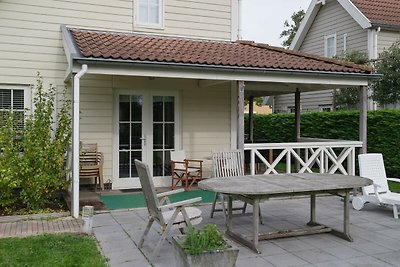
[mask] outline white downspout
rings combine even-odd
[[[237,25],[238,29],[237,28],[238,34],[238,40],[242,40],[242,0],[238,0],[238,21]]]
[[[72,174],[73,178],[72,191],[72,204],[71,202],[72,210],[72,216],[78,219],[79,215],[79,149],[80,151],[79,145],[80,139],[79,135],[80,131],[80,124],[79,120],[80,112],[80,79],[87,71],[87,66],[88,65],[84,64],[79,72],[74,76],[73,93],[73,123],[72,127],[73,133],[72,147],[73,153],[73,167]]]

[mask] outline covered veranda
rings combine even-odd
[[[113,82],[125,77],[136,78],[159,79],[167,82],[171,80],[177,81],[176,84],[190,82],[200,91],[211,92],[218,90],[217,88],[227,88],[226,95],[220,96],[221,106],[227,108],[229,114],[223,123],[229,127],[228,139],[229,148],[237,148],[251,151],[251,172],[255,173],[255,157],[260,158],[267,167],[269,173],[274,172],[275,162],[267,161],[258,150],[279,148],[285,151],[278,158],[286,157],[287,166],[291,165],[290,158],[295,157],[299,163],[297,171],[309,171],[309,165],[317,163],[321,172],[331,172],[354,173],[355,147],[361,147],[365,152],[366,144],[366,89],[370,80],[375,77],[370,68],[268,46],[251,42],[226,42],[206,40],[194,40],[179,38],[146,36],[140,35],[79,29],[70,29],[63,27],[63,42],[69,64],[65,81],[73,83],[74,104],[73,141],[73,170],[72,213],[74,217],[79,217],[79,159],[80,123],[79,119],[80,109],[80,80],[85,81],[85,75],[99,75],[103,77],[113,77]],[[358,86],[363,100],[360,109],[360,141],[330,145],[328,140],[322,140],[304,143],[300,135],[300,105],[299,101],[301,92],[344,87]],[[245,95],[274,95],[284,93],[296,93],[296,136],[298,142],[287,144],[244,144],[244,103]],[[113,169],[119,167],[115,159],[110,157],[109,161]],[[339,155],[335,155],[335,146],[345,148]],[[184,117],[182,123],[183,133],[188,126]],[[346,165],[349,170],[345,170],[342,164],[345,160],[351,163]],[[204,103],[198,102],[196,108],[201,109]],[[214,116],[207,110],[202,110],[208,116]],[[180,149],[186,149],[185,143],[181,142]],[[303,153],[295,152],[304,148],[308,151]],[[199,146],[194,145],[193,154]],[[308,157],[303,160],[299,154]],[[210,93],[210,99],[214,94]],[[206,147],[212,147],[211,143]]]

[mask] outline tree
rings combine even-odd
[[[359,87],[350,87],[348,88],[335,89],[333,92],[333,102],[335,109],[355,109],[359,102]],[[349,51],[351,52],[346,52],[336,57],[337,59],[352,62],[356,64],[365,65],[369,64],[370,62],[367,55],[365,53],[357,51]]]
[[[376,61],[375,68],[377,73],[382,74],[381,78],[377,82],[373,83],[373,87],[372,98],[376,101],[381,105],[398,103],[400,100],[400,40],[392,44],[387,50],[385,49],[379,56],[378,60]]]
[[[291,17],[291,23],[287,20],[285,20],[284,25],[284,30],[280,33],[280,38],[287,38],[281,44],[285,47],[289,47],[291,44],[299,28],[300,24],[303,19],[305,14],[304,10],[299,10],[298,12],[294,12]]]

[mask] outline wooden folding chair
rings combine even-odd
[[[171,173],[172,183],[171,188],[174,190],[179,183],[187,190],[195,183],[196,183],[202,179],[202,169],[203,161],[199,160],[187,159],[186,155],[184,150],[180,150],[176,151],[170,151],[171,159]]]
[[[161,225],[162,235],[154,250],[152,257],[156,257],[162,243],[167,237],[169,230],[176,228],[182,230],[183,228],[198,224],[202,221],[201,210],[193,207],[187,207],[188,205],[202,201],[201,197],[194,198],[173,203],[167,197],[173,194],[184,192],[184,189],[175,190],[157,194],[155,190],[152,177],[150,173],[148,165],[136,159],[135,158],[135,163],[138,173],[149,215],[149,219],[144,232],[138,244],[139,249],[143,246],[144,241],[154,221]]]

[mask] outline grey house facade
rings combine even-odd
[[[400,38],[400,4],[395,0],[313,0],[310,5],[290,48],[291,49],[322,56],[332,57],[347,51],[358,51],[366,53],[370,59],[376,59],[383,50],[391,45]],[[333,96],[332,91],[317,91],[313,92],[305,92],[301,94],[301,111],[331,111],[333,108]],[[293,112],[295,98],[293,94],[287,94],[274,97],[274,112],[285,113]],[[370,100],[368,104],[368,109],[372,110],[378,107]]]

